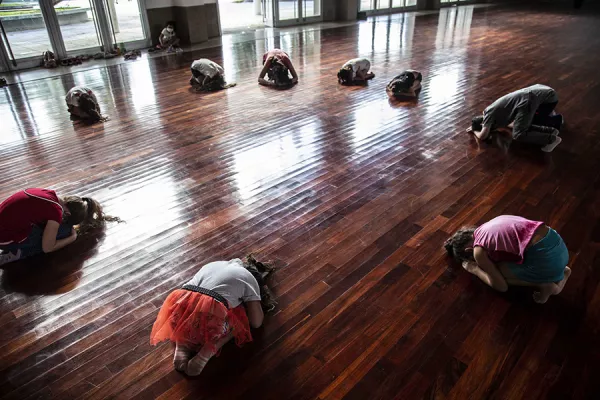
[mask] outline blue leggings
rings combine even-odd
[[[19,243],[12,243],[8,245],[4,245],[0,246],[0,250],[7,251],[16,254],[17,250],[21,250],[21,255],[19,259],[22,259],[30,257],[43,253],[42,244],[43,232],[45,227],[43,226],[33,225],[30,233],[26,239]],[[68,224],[60,224],[56,239],[59,240],[71,236],[72,226]]]
[[[544,238],[534,245],[526,249],[524,256],[524,260],[522,264],[507,263],[507,265],[513,275],[517,278],[523,281],[533,283],[543,283],[558,282],[564,278],[564,269],[567,265],[569,260],[569,256],[567,248],[564,242],[558,233],[554,229],[549,228],[548,232]]]

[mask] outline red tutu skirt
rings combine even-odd
[[[169,294],[159,312],[150,336],[150,343],[153,345],[166,340],[197,350],[201,347],[207,346],[214,351],[218,350],[215,345],[220,339],[231,333],[235,339],[235,343],[239,346],[252,341],[248,319],[243,305],[228,310],[222,303],[207,295],[192,291],[182,289],[178,289]]]

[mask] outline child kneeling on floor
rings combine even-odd
[[[280,49],[272,49],[263,55],[263,68],[260,73],[258,79],[259,84],[266,86],[273,86],[281,88],[287,88],[298,83],[298,76],[291,60],[288,54]],[[264,79],[266,75],[269,79]]]
[[[92,90],[86,87],[80,86],[76,86],[71,88],[66,95],[65,100],[67,104],[69,113],[73,116],[91,122],[103,121],[107,119],[101,115],[100,107],[96,97]]]
[[[374,73],[369,72],[371,64],[369,60],[365,58],[355,58],[346,62],[338,72],[338,82],[344,85],[361,84],[375,77]]]
[[[463,227],[445,242],[445,247],[449,255],[462,262],[462,267],[494,289],[503,292],[507,291],[509,285],[533,287],[537,289],[532,296],[536,303],[545,303],[551,295],[560,294],[572,271],[567,265],[569,256],[565,243],[557,232],[542,222],[529,220],[518,216],[502,215],[491,220],[477,228],[473,227]]]
[[[202,58],[193,62],[191,66],[192,77],[190,79],[190,84],[198,91],[212,91],[224,89],[232,87],[236,85],[235,83],[231,84],[227,84],[224,79],[224,69],[218,64],[208,59]]]
[[[264,284],[262,276],[256,273],[239,259],[235,259],[228,261],[216,261],[203,266],[192,279],[169,295],[163,304],[152,329],[150,343],[154,345],[165,340],[175,343],[174,368],[191,376],[199,375],[211,357],[217,354],[222,346],[233,338],[238,347],[253,340],[249,327],[258,328],[263,324],[264,314],[261,305],[261,289]]]
[[[418,96],[421,90],[422,75],[419,71],[413,70],[406,70],[392,79],[386,89],[389,95],[399,98],[414,98]]]

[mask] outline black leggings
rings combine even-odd
[[[200,81],[196,83],[201,86],[203,90],[209,90],[207,91],[222,89],[226,84],[223,77],[221,75],[217,75],[212,78],[208,78],[203,86],[202,83],[206,76],[197,70],[192,68],[191,70],[193,77]]]
[[[563,121],[562,116],[558,115],[551,116],[550,114],[553,112],[558,102],[553,102],[551,103],[544,103],[539,106],[532,121],[532,125],[537,126],[544,126],[551,127],[556,129],[560,129]]]

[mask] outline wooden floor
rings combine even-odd
[[[150,398],[173,399],[477,399],[600,398],[600,325],[600,20],[594,15],[464,7],[443,10],[440,15],[383,17],[346,27],[231,45],[199,52],[103,68],[8,87],[0,92],[0,199],[23,187],[51,187],[62,193],[89,195],[104,203],[108,212],[127,220],[55,254],[1,271],[0,310],[0,391],[1,399]],[[207,262],[251,253],[274,261],[279,268],[271,283],[280,305],[246,347],[226,346],[198,378],[189,379],[172,369],[172,345],[149,346],[149,331],[164,297]],[[441,242],[462,224],[476,224],[507,212],[545,221],[559,231],[569,247],[573,275],[563,293],[542,306],[533,303],[528,290],[498,294],[446,259]],[[480,147],[464,132],[471,118],[499,95],[535,83],[547,83],[559,92],[559,109],[566,117],[563,143],[550,155],[514,144],[508,152],[493,146]],[[300,76],[300,85],[283,92],[256,85],[262,51],[275,46],[289,51]],[[63,94],[74,84],[85,84],[95,91],[110,121],[90,127],[69,121]],[[235,88],[212,94],[191,93],[188,84],[190,60],[204,56],[223,64]],[[425,78],[421,98],[417,104],[390,102],[383,88],[392,77],[407,68],[421,69]],[[370,58],[376,78],[365,87],[340,87],[334,75],[345,60],[358,56]]]

